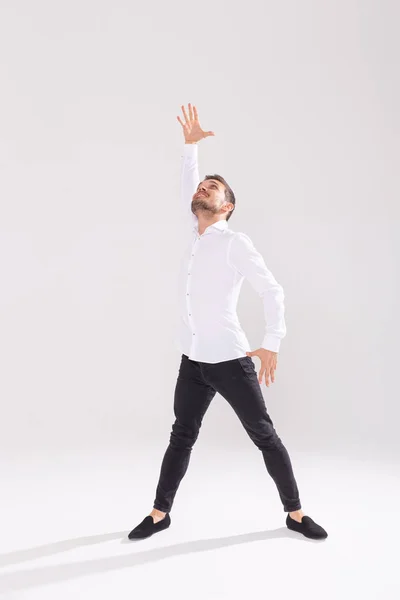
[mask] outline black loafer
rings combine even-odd
[[[170,526],[171,520],[169,513],[167,513],[164,518],[156,523],[155,524],[151,515],[146,516],[144,520],[131,531],[128,535],[128,539],[141,539],[149,537],[154,534],[167,528]]]
[[[328,533],[321,526],[314,522],[312,518],[308,516],[303,516],[300,523],[290,517],[288,513],[286,520],[286,524],[289,529],[303,534],[305,536],[312,539],[323,539],[327,537]]]

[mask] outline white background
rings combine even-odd
[[[304,452],[315,457],[392,461],[399,459],[399,224],[399,3],[368,0],[223,2],[219,1],[138,3],[119,0],[71,0],[67,2],[2,0],[0,14],[0,366],[0,446],[4,465],[24,465],[35,457],[49,460],[55,475],[69,457],[106,456],[118,448],[124,455],[129,476],[117,493],[146,493],[148,511],[173,420],[172,403],[180,356],[174,345],[177,273],[186,236],[179,200],[179,164],[184,136],[176,119],[182,104],[195,103],[203,128],[217,133],[199,144],[200,174],[221,173],[236,192],[237,206],[228,226],[248,234],[285,292],[287,335],[282,342],[275,384],[262,388],[270,415],[291,456]],[[226,402],[217,394],[206,415],[196,451],[226,452],[225,470],[231,469],[230,453],[250,450],[248,437]],[[254,350],[260,346],[264,330],[261,300],[245,281],[237,312]],[[137,474],[151,455],[151,478],[145,490]],[[131,527],[144,516],[140,511],[126,527]],[[390,490],[386,490],[388,506],[393,507]],[[210,457],[209,469],[219,469]]]
[[[281,347],[276,382],[264,394],[271,415],[291,445],[316,450],[331,447],[343,455],[356,445],[379,451],[399,452],[397,375],[399,320],[399,180],[398,176],[399,92],[396,4],[365,2],[252,2],[244,7],[223,3],[138,5],[132,2],[2,2],[0,43],[2,93],[0,157],[1,230],[1,441],[7,452],[24,452],[80,444],[114,444],[116,439],[151,441],[170,428],[172,399],[180,357],[173,344],[176,277],[184,240],[179,203],[179,162],[183,136],[177,119],[181,104],[195,103],[204,129],[217,133],[199,144],[201,178],[208,172],[222,173],[237,194],[237,208],[229,223],[232,229],[248,233],[285,291],[288,333]],[[203,438],[218,437],[219,444],[248,443],[229,406],[217,398],[204,423]],[[238,311],[254,350],[261,344],[264,327],[261,301],[245,281]]]

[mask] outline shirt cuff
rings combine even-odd
[[[198,144],[196,143],[192,143],[194,144],[184,144],[184,156],[188,156],[197,157],[198,155]]]
[[[281,341],[281,339],[269,334],[267,334],[264,339],[261,346],[264,349],[266,349],[273,352],[279,352],[280,345]]]

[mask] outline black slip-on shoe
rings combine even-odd
[[[169,513],[167,513],[164,518],[156,523],[155,524],[151,515],[146,516],[143,521],[132,530],[128,535],[128,539],[141,539],[146,538],[152,535],[169,527],[171,522],[171,519]]]
[[[286,524],[289,529],[303,534],[305,536],[312,539],[323,539],[327,537],[328,533],[309,516],[303,516],[300,523],[290,517],[288,513],[286,520]]]

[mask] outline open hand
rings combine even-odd
[[[195,143],[206,137],[216,135],[211,131],[205,131],[201,128],[198,117],[197,109],[189,103],[188,106],[189,117],[183,105],[181,107],[185,122],[184,124],[178,115],[177,119],[182,126],[185,139],[185,143]]]
[[[275,380],[275,370],[277,367],[277,359],[278,353],[262,348],[258,348],[260,349],[250,352],[246,352],[247,356],[258,356],[261,361],[261,367],[259,373],[258,380],[261,385],[264,375],[265,377],[265,382],[268,388],[269,386],[269,379],[271,379],[272,384]]]

